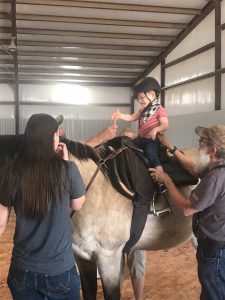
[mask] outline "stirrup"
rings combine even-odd
[[[155,207],[155,198],[157,194],[160,195],[162,195],[163,198],[164,196],[164,200],[165,198],[167,203],[168,203],[167,199],[164,195],[165,194],[160,194],[160,193],[156,191],[153,196],[152,206],[153,208],[153,215],[158,216],[166,215],[167,214],[171,212],[171,210],[169,206],[167,208],[163,209],[158,209],[158,211]]]

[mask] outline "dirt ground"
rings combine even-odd
[[[198,300],[199,298],[200,288],[197,277],[195,255],[195,250],[190,241],[175,248],[167,250],[152,252],[148,252],[148,259],[146,269],[146,274],[143,300],[151,299],[149,300]],[[6,281],[10,260],[12,248],[12,242],[15,220],[15,215],[11,214],[8,226],[6,231],[0,239],[0,300],[11,300],[12,298],[7,286]],[[129,275],[125,280],[122,292],[122,300],[129,300],[134,299]],[[102,290],[100,280],[98,281],[98,294],[97,299],[102,300],[103,298]]]

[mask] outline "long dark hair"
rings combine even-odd
[[[54,136],[58,129],[58,125],[55,119],[51,116],[47,114],[35,114],[30,117],[27,123],[21,148],[12,165],[9,167],[10,171],[5,173],[5,176],[10,175],[8,178],[14,178],[14,182],[19,182],[19,186],[21,191],[22,213],[28,218],[36,218],[40,219],[46,216],[55,198],[55,194],[59,192],[61,198],[65,186],[62,174],[63,164],[67,175],[67,165],[64,160],[58,157],[54,149]]]

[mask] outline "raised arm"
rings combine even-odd
[[[117,127],[114,127],[113,125],[105,128],[98,134],[94,136],[89,138],[88,140],[84,141],[83,142],[83,143],[88,145],[94,147],[98,145],[107,140],[114,138],[116,135]]]
[[[119,109],[117,109],[117,111],[112,115],[112,119],[114,119],[115,113],[117,118],[117,119],[121,119],[125,121],[130,121],[130,122],[138,120],[140,116],[140,111],[135,112],[137,113],[131,114],[125,114],[121,113]]]

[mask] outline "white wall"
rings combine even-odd
[[[64,125],[69,137],[75,139],[85,139],[98,132],[105,126],[112,124],[111,116],[118,106],[124,113],[130,113],[131,91],[129,87],[99,87],[77,86],[69,84],[60,84],[56,85],[19,85],[19,98],[22,103],[19,108],[20,124],[20,132],[23,132],[25,126],[28,118],[35,113],[48,113],[55,117],[60,114],[63,114],[65,119]],[[0,96],[0,134],[14,134],[15,130],[14,107],[9,105],[1,105],[2,101],[13,101],[13,90],[8,84],[0,85]],[[119,130],[130,126],[122,122],[118,122]],[[89,126],[87,120],[90,121]],[[80,130],[76,129],[80,126]]]
[[[169,119],[170,121],[170,126],[168,132],[168,136],[175,145],[180,148],[194,147],[198,147],[198,141],[199,137],[195,134],[195,130],[196,126],[210,127],[216,124],[225,124],[225,110],[219,110],[221,111],[208,112],[204,112],[192,114],[171,116]]]
[[[215,23],[214,18],[215,20],[215,14],[214,10],[192,31],[166,58],[166,63],[168,63],[195,50],[196,50],[209,43],[215,40]]]

